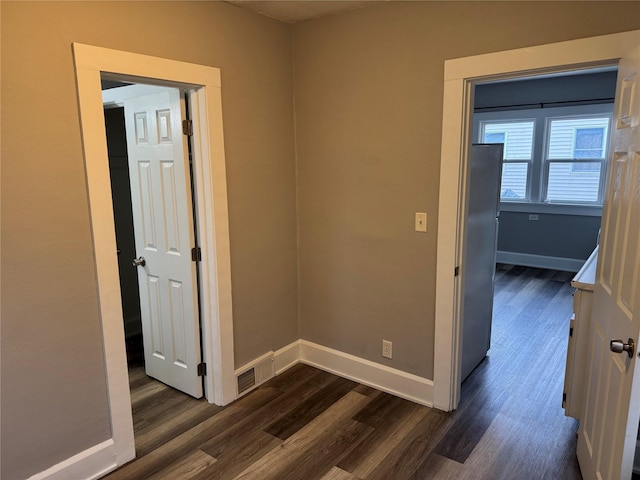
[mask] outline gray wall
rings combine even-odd
[[[597,244],[597,238],[601,220],[599,216],[584,216],[538,213],[539,220],[528,220],[529,213],[507,212],[501,212],[498,242],[498,251],[523,253],[564,258],[579,259],[587,259]]]
[[[596,246],[598,231],[600,227],[600,216],[556,214],[547,211],[539,213],[539,220],[529,220],[529,214],[538,212],[533,205],[530,210],[524,213],[507,211],[501,212],[498,247],[500,251],[585,260]],[[615,94],[617,72],[602,72],[598,73],[479,85],[475,90],[475,112],[498,111],[533,107],[540,104],[548,106],[563,106],[598,103],[611,103]]]
[[[220,67],[228,184],[236,366],[302,337],[380,363],[380,338],[394,341],[392,367],[432,379],[436,247],[444,59],[454,58],[640,28],[640,2],[380,2],[370,7],[290,26],[221,2],[2,2],[1,7],[2,183],[2,398],[2,478],[19,479],[37,473],[110,437],[100,325],[71,43],[77,42]],[[413,212],[429,213],[427,234],[413,233]],[[294,94],[298,133],[294,139]]]

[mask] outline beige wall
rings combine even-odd
[[[220,67],[222,71],[224,119],[229,199],[236,366],[267,352],[301,337],[380,363],[380,339],[394,341],[393,367],[430,378],[432,373],[437,207],[444,59],[618,31],[640,28],[640,3],[521,3],[389,2],[291,27],[220,2],[5,2],[0,2],[2,29],[2,478],[25,478],[110,437],[97,301],[71,45],[77,42]],[[296,191],[293,126],[293,62],[295,62],[298,174]],[[412,232],[414,211],[429,213],[429,233],[420,235]],[[299,251],[296,255],[296,193],[298,197]],[[301,290],[297,291],[298,260]]]
[[[300,326],[302,338],[428,378],[433,378],[434,297],[444,60],[453,58],[640,28],[640,3],[636,2],[468,2],[384,2],[367,8],[294,25],[296,126],[297,138],[300,290]],[[416,211],[428,212],[428,233],[421,234],[413,232],[413,216]],[[393,341],[393,360],[387,361],[380,356],[382,338]]]
[[[291,34],[289,26],[221,2],[69,2],[2,2],[1,7],[2,113],[2,479],[26,478],[110,437],[101,340],[71,43],[77,42],[221,67],[229,201],[236,366],[298,339],[295,189],[292,90]]]

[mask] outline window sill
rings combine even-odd
[[[585,216],[602,217],[602,206],[582,205],[559,204],[537,203],[500,202],[500,211],[505,212],[534,213],[538,213],[564,215]]]

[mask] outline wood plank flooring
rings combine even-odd
[[[297,365],[224,409],[191,398],[145,376],[141,367],[130,372],[137,459],[106,476],[111,480],[128,479],[276,479],[321,480],[530,479],[573,480],[582,479],[575,456],[577,421],[564,416],[561,403],[569,319],[572,307],[570,273],[499,265],[497,269],[492,344],[489,355],[463,384],[460,408],[450,414],[424,407],[302,364]]]

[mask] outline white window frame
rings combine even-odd
[[[483,124],[499,122],[503,123],[535,120],[532,158],[527,177],[527,189],[526,200],[521,199],[511,200],[501,199],[501,211],[566,214],[573,215],[600,216],[602,211],[602,197],[606,180],[606,153],[609,145],[610,123],[606,133],[605,158],[601,172],[598,201],[585,203],[571,202],[546,201],[549,161],[547,160],[548,126],[549,119],[600,116],[612,116],[613,104],[601,104],[574,106],[483,112],[473,114],[473,141],[482,143],[484,134]],[[586,159],[577,161],[598,162],[600,159]],[[566,161],[575,159],[562,159]]]
[[[545,133],[543,165],[544,174],[541,180],[540,202],[549,205],[594,206],[602,208],[604,197],[605,181],[607,170],[607,153],[609,145],[609,138],[613,113],[612,112],[592,113],[588,113],[573,115],[547,116],[545,120]],[[581,118],[582,117],[592,118],[595,117],[607,117],[609,122],[604,128],[604,143],[602,148],[603,153],[601,158],[575,158],[575,149],[577,137],[577,132],[581,127],[572,127],[572,150],[573,158],[549,158],[549,153],[551,130],[551,122],[555,120],[569,120]],[[597,199],[595,202],[583,202],[575,201],[570,203],[566,202],[548,199],[548,183],[550,167],[552,163],[600,163],[600,174]],[[606,104],[611,106],[612,109],[614,104]],[[583,130],[588,127],[582,127]]]

